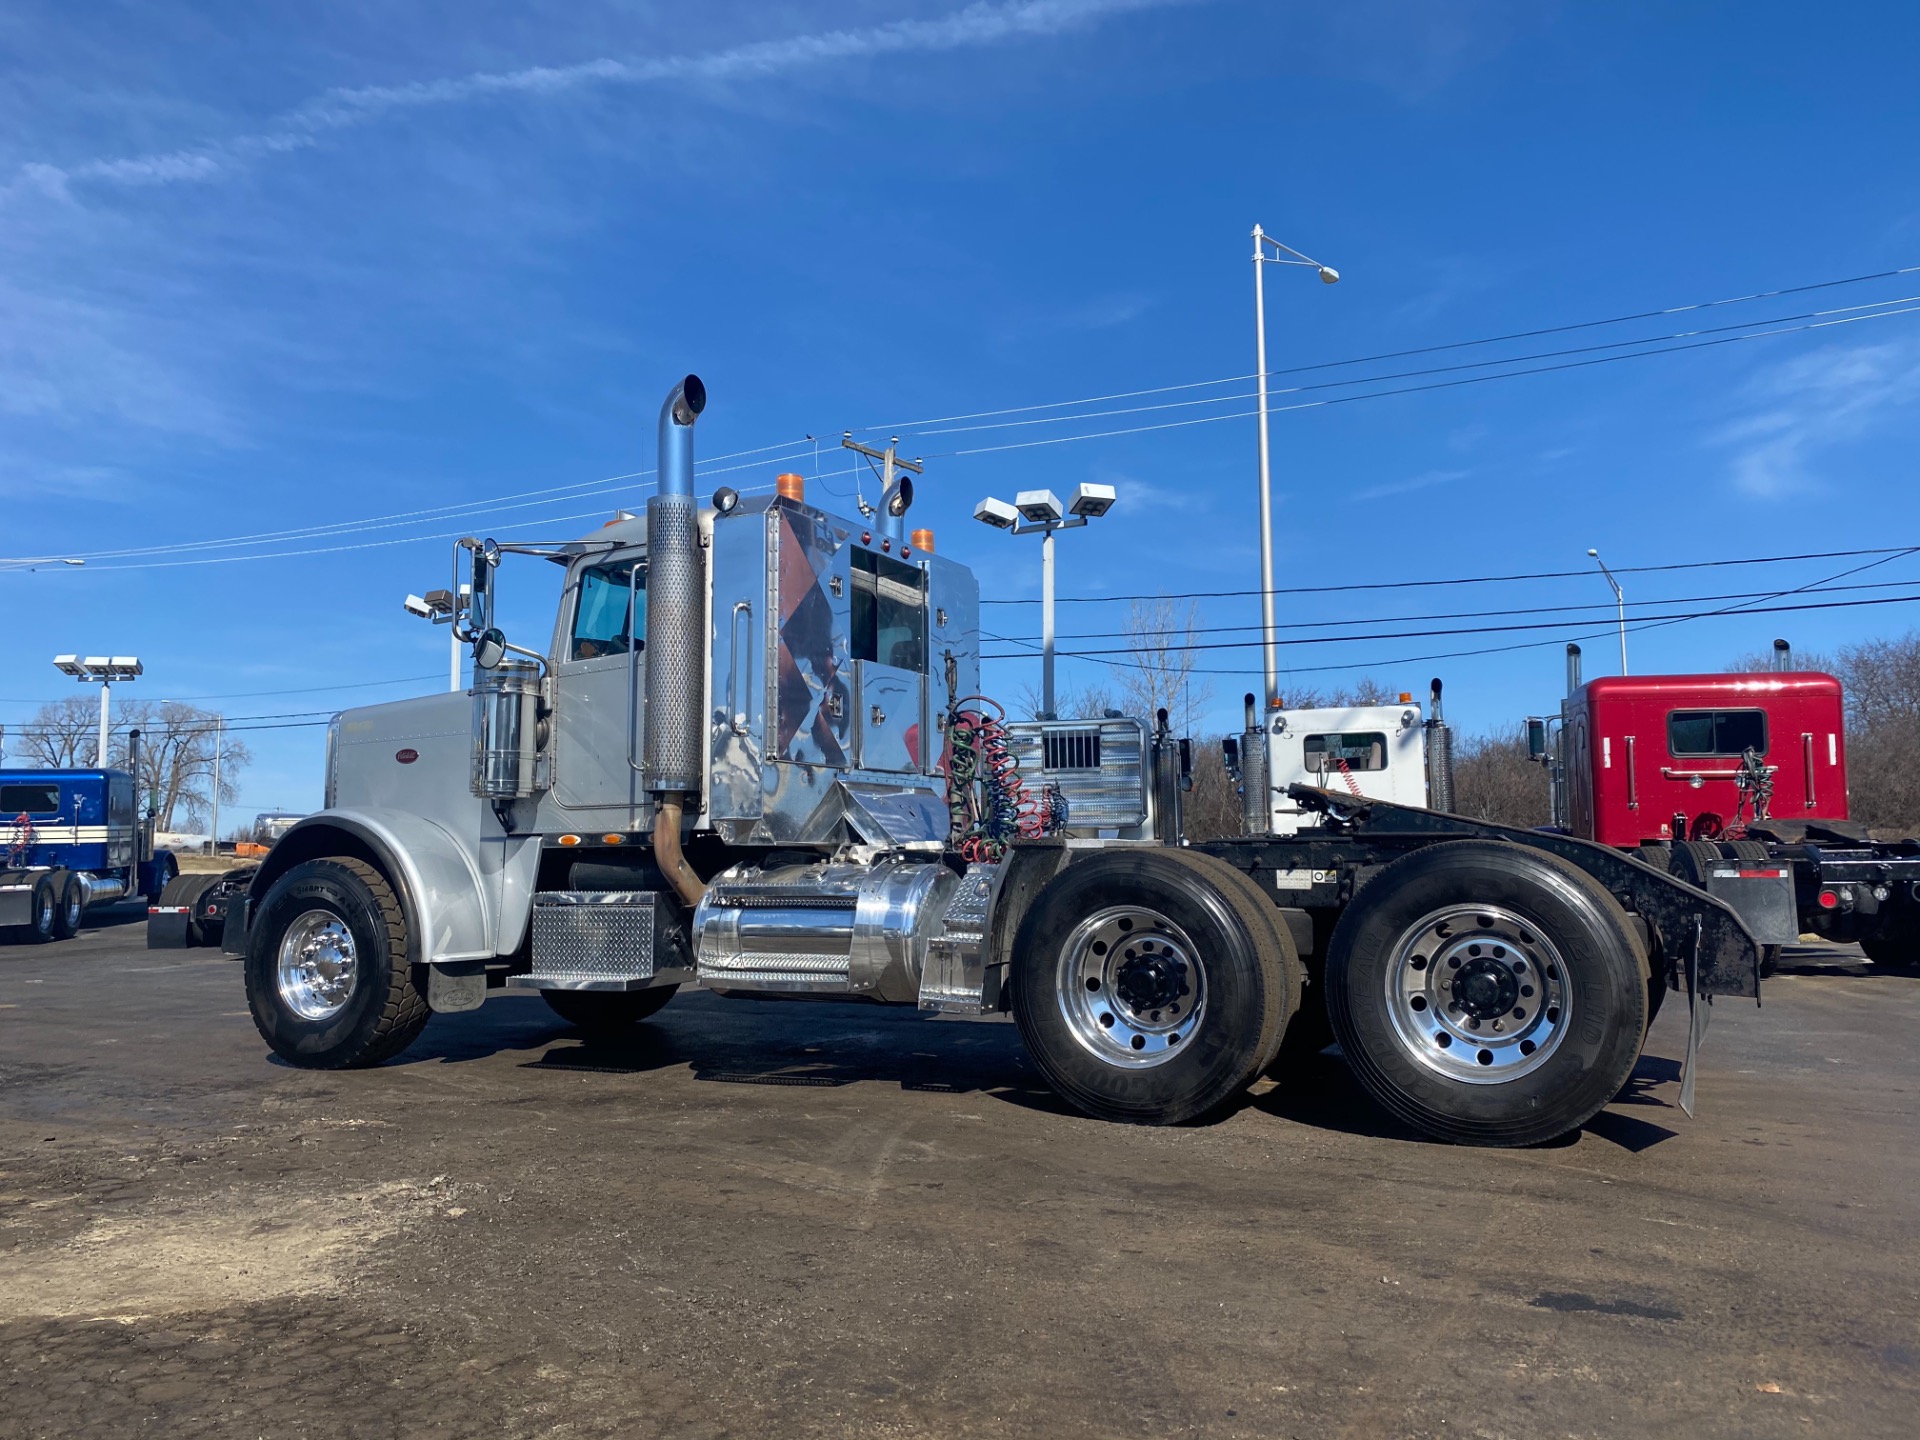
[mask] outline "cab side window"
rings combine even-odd
[[[568,658],[581,660],[626,654],[632,646],[644,643],[646,597],[644,564],[638,568],[632,563],[589,567],[581,572]]]
[[[1759,709],[1708,711],[1673,711],[1668,716],[1669,753],[1677,757],[1739,757],[1749,748],[1762,755],[1768,751],[1766,713]]]

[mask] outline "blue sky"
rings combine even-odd
[[[48,663],[56,651],[140,653],[143,698],[189,698],[236,718],[323,710],[435,688],[446,638],[400,610],[403,593],[444,583],[449,537],[572,535],[645,493],[659,398],[678,373],[699,371],[713,398],[698,440],[719,484],[763,485],[789,467],[847,486],[842,458],[800,440],[853,428],[931,457],[914,515],[1001,600],[1038,595],[1038,550],[966,519],[981,495],[1104,480],[1122,495],[1108,519],[1061,542],[1062,595],[1244,590],[1257,585],[1250,267],[1252,223],[1341,269],[1339,286],[1269,270],[1270,366],[1316,365],[1920,265],[1919,102],[1909,67],[1920,23],[1910,6],[1730,4],[1352,3],[856,0],[814,5],[63,5],[14,0],[0,32],[0,557],[89,556],[85,569],[0,567],[0,724],[71,687]],[[1277,380],[1347,379],[1868,305],[1815,330],[1513,379],[1278,413],[1273,424],[1280,584],[1296,586],[1581,569],[1589,545],[1622,567],[1920,542],[1920,488],[1911,484],[1920,360],[1919,274],[1613,327]],[[1484,729],[1555,702],[1561,640],[1606,628],[1600,610],[1547,632],[1287,647],[1294,685],[1372,675],[1399,689],[1445,674],[1455,721]],[[1713,668],[1784,633],[1809,650],[1912,626],[1907,605],[1698,620],[1633,638],[1635,670]],[[1378,620],[1368,631],[1416,630],[1431,613],[1611,603],[1599,576],[1511,585],[1281,597],[1282,621]],[[321,731],[255,729],[240,811],[318,804]],[[1633,601],[1797,588],[1863,562],[1625,576]],[[1260,672],[1257,648],[1207,651],[1223,728]],[[971,421],[977,430],[910,422],[1209,381],[1219,386]],[[1221,643],[1253,640],[1251,596],[1203,604]],[[1064,633],[1118,630],[1124,605],[1063,606]],[[1037,679],[1036,662],[992,663],[987,684],[1007,696]],[[1446,660],[1388,660],[1520,640],[1544,648]],[[1000,634],[1037,636],[1037,608],[990,609]],[[1920,582],[1918,556],[1840,582]],[[537,611],[548,578],[522,567],[522,614]],[[1384,382],[1276,400],[1277,405],[1426,383]],[[1042,446],[1023,443],[1185,421],[1205,422]],[[1099,663],[1063,661],[1063,684],[1098,680]]]

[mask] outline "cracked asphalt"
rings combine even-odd
[[[1670,1004],[1626,1093],[1576,1138],[1529,1152],[1450,1149],[1396,1129],[1357,1092],[1336,1057],[1208,1127],[1145,1131],[1069,1114],[1041,1086],[1008,1023],[940,1021],[873,1007],[732,1002],[686,993],[619,1045],[589,1044],[530,996],[435,1020],[408,1055],[373,1072],[307,1073],[273,1062],[246,1017],[238,965],[198,952],[148,952],[131,914],[54,947],[0,946],[0,1436],[1248,1436],[1912,1436],[1920,1391],[1920,978],[1882,974],[1851,949],[1791,950],[1762,1007],[1716,1006],[1692,1121],[1676,1108],[1683,1007]]]

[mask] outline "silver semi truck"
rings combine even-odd
[[[688,985],[730,996],[860,1000],[971,1014],[1010,1011],[1037,1066],[1064,1097],[1093,1116],[1158,1125],[1191,1120],[1226,1106],[1258,1077],[1336,1039],[1365,1089],[1403,1120],[1444,1139],[1505,1146],[1543,1141],[1585,1123],[1628,1079],[1659,997],[1675,987],[1694,1003],[1696,1039],[1712,994],[1758,995],[1756,945],[1728,907],[1619,851],[1327,789],[1291,789],[1323,822],[1294,835],[1270,834],[1267,805],[1249,802],[1249,835],[1190,847],[1179,834],[1185,744],[1134,719],[1004,726],[979,696],[978,582],[904,524],[912,482],[896,477],[873,512],[850,519],[809,505],[793,484],[772,497],[694,496],[693,433],[707,393],[691,375],[669,393],[659,418],[659,483],[645,511],[557,547],[462,541],[455,559],[471,589],[455,621],[476,660],[473,690],[345,711],[330,730],[323,810],[297,823],[235,892],[219,933],[243,957],[251,1012],[271,1049],[298,1066],[373,1065],[406,1049],[435,1011],[468,1011],[504,990],[537,990],[565,1021],[602,1033],[646,1020]],[[565,568],[552,636],[518,644],[496,624],[496,590],[506,556],[534,555]],[[1242,740],[1243,759],[1266,745],[1259,725]]]

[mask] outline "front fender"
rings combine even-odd
[[[280,875],[304,860],[342,854],[363,858],[379,867],[396,889],[408,921],[412,950],[409,961],[416,964],[495,957],[496,917],[472,850],[439,824],[404,811],[380,808],[326,810],[301,820],[272,847],[250,889],[250,908],[257,905]]]

